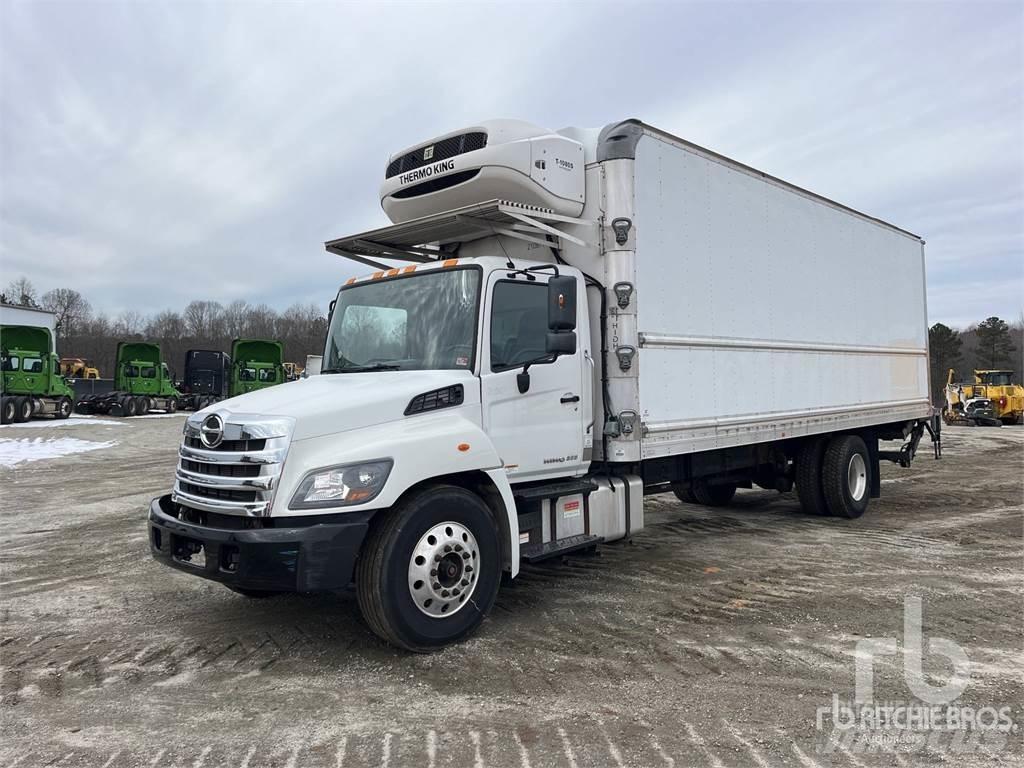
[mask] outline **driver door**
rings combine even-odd
[[[547,274],[536,274],[536,280],[529,281],[522,274],[510,279],[503,271],[491,275],[486,294],[483,353],[481,363],[483,425],[505,465],[511,483],[549,478],[575,476],[585,472],[586,464],[583,459],[584,430],[583,362],[586,346],[577,330],[577,353],[553,358],[545,357],[547,326]],[[536,361],[529,367],[530,385],[528,391],[520,393],[517,378],[527,361]]]

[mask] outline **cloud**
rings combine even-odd
[[[42,288],[72,285],[107,312],[179,308],[192,299],[265,301],[281,308],[298,300],[326,305],[338,284],[361,269],[323,251],[323,240],[387,223],[375,198],[386,156],[398,147],[488,117],[516,117],[549,126],[598,126],[633,115],[926,237],[932,320],[962,323],[996,313],[1016,318],[1024,289],[1024,136],[1022,10],[1018,4],[698,4],[672,5],[520,4],[7,4],[0,34],[0,262],[5,278],[24,273]]]

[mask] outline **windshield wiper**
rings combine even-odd
[[[347,366],[343,368],[331,368],[320,371],[322,374],[359,372],[391,370],[401,370],[401,366],[396,364],[384,363],[375,363],[370,365],[359,365]]]

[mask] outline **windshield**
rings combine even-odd
[[[982,376],[982,380],[984,384],[992,386],[1012,386],[1013,372],[1001,372],[1003,371],[984,374]]]
[[[356,284],[340,292],[329,329],[323,373],[379,369],[424,370],[451,369],[469,369],[473,366],[480,274],[477,268],[453,269],[449,268],[392,279]]]

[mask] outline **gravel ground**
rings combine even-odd
[[[520,579],[500,592],[494,613],[471,641],[429,656],[403,654],[381,643],[362,625],[353,596],[285,596],[256,602],[154,563],[148,555],[144,518],[148,502],[171,483],[182,416],[53,428],[4,428],[0,441],[75,438],[108,446],[0,467],[0,666],[2,674],[0,765],[173,766],[475,766],[825,766],[1021,764],[1022,732],[970,732],[958,753],[945,741],[904,744],[900,752],[863,751],[863,743],[835,740],[829,713],[817,729],[818,710],[853,698],[856,643],[863,638],[902,637],[906,596],[921,597],[925,640],[951,639],[968,655],[970,680],[957,703],[975,708],[1010,706],[1013,720],[1022,724],[1024,428],[946,429],[944,460],[935,463],[926,444],[912,470],[883,467],[883,495],[859,521],[804,517],[793,494],[743,491],[727,511],[684,505],[670,496],[647,497],[647,527],[627,543],[604,546],[598,555],[527,567]],[[875,658],[875,701],[913,702],[899,655]],[[951,675],[950,663],[925,653],[925,678],[937,686]]]

